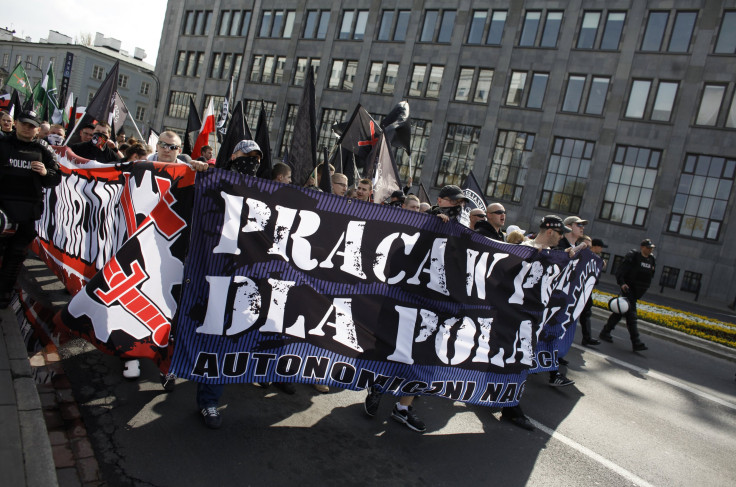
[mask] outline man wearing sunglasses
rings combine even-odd
[[[110,139],[110,127],[107,123],[99,122],[96,125],[91,138],[88,142],[81,142],[71,145],[70,148],[77,156],[96,161],[106,163],[117,163],[125,157],[117,150],[117,146],[115,141]]]
[[[159,139],[156,145],[156,152],[149,157],[149,161],[168,162],[166,163],[182,162],[189,165],[198,172],[208,170],[209,164],[205,162],[194,160],[187,156],[182,154],[181,138],[174,132],[170,131],[164,131],[159,135]]]
[[[505,223],[506,213],[504,206],[499,203],[491,203],[486,210],[486,221],[478,221],[475,225],[475,230],[482,235],[494,240],[504,242],[506,241],[506,236],[502,229]]]

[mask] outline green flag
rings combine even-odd
[[[16,89],[23,94],[24,98],[29,98],[33,93],[30,81],[26,72],[21,63],[18,64],[8,78],[6,84],[8,86]]]
[[[45,91],[44,112],[52,115],[59,109],[58,96],[58,92],[55,80],[55,77],[53,69],[53,64],[49,62],[47,73],[42,83]]]
[[[32,96],[33,104],[32,102],[33,111],[43,116],[41,109],[43,108],[45,99],[45,90],[40,79],[34,86],[32,92]]]

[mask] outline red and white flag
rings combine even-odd
[[[201,155],[201,148],[208,144],[210,134],[215,131],[215,114],[212,100],[211,98],[202,120],[202,125],[196,140],[192,153],[192,159],[198,159]]]

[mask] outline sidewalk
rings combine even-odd
[[[2,484],[9,486],[26,486],[33,487],[58,485],[55,466],[43,411],[27,352],[12,307],[0,311],[2,338],[0,342],[0,439],[0,472],[2,472]]]

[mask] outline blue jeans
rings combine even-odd
[[[198,408],[203,409],[212,406],[218,407],[219,403],[219,399],[222,395],[224,388],[224,384],[213,384],[197,383],[197,390],[196,397]]]

